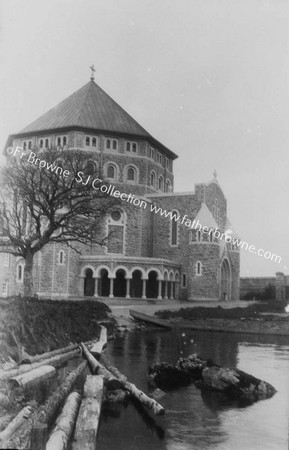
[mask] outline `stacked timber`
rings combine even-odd
[[[172,388],[185,385],[194,382],[196,386],[202,389],[206,389],[223,392],[232,398],[246,399],[251,401],[255,401],[272,397],[276,393],[276,389],[270,384],[236,368],[227,368],[221,367],[215,364],[210,360],[206,361],[203,360],[194,353],[187,358],[180,358],[177,362],[175,366],[165,363],[160,363],[154,364],[149,367],[149,382],[151,385],[158,386],[163,389]]]
[[[91,352],[93,356],[98,357],[107,345],[107,328],[101,325],[100,335],[98,341],[97,341],[90,346],[89,347]]]
[[[105,361],[106,367],[94,358],[84,344],[82,344],[82,348],[85,356],[86,356],[91,367],[93,372],[103,376],[106,383],[112,382],[119,383],[120,388],[124,390],[129,392],[135,399],[145,406],[153,411],[155,415],[163,415],[165,412],[164,408],[155,400],[149,397],[143,392],[140,390],[133,384],[127,381],[127,378],[111,365],[109,361],[101,355],[102,359],[102,362]]]
[[[54,376],[56,373],[56,368],[50,365],[42,365],[42,366],[20,374],[20,375],[13,377],[9,380],[9,382],[11,386],[20,387],[28,386],[44,380]]]
[[[103,378],[100,376],[96,376],[88,375],[84,387],[84,393],[78,416],[72,449],[75,450],[94,450],[95,448],[100,415],[103,392]],[[51,447],[51,450],[58,450],[58,448]]]
[[[0,381],[4,381],[20,375],[40,367],[44,365],[51,365],[55,367],[61,366],[64,362],[68,360],[76,357],[81,356],[81,350],[79,347],[76,349],[59,355],[53,356],[43,360],[29,364],[25,364],[21,365],[14,369],[9,370],[0,372]]]
[[[67,447],[72,435],[79,408],[81,401],[81,395],[77,392],[72,392],[68,396],[60,414],[57,419],[53,430],[47,442],[46,446],[46,450],[65,450]]]
[[[78,378],[84,371],[87,365],[87,362],[82,362],[75,370],[71,372],[65,380],[46,401],[43,405],[42,404],[12,436],[8,443],[8,448],[27,448],[29,445],[31,432],[34,426],[38,424],[49,424],[65,400],[72,390],[75,383]]]
[[[14,433],[22,426],[23,426],[27,419],[31,416],[32,412],[36,409],[37,405],[36,401],[32,401],[29,405],[25,406],[13,419],[8,425],[0,434],[0,448],[2,449],[9,448],[8,445],[10,439],[13,434]]]
[[[18,414],[0,435],[0,448],[30,448],[34,450],[66,450],[72,442],[72,450],[95,450],[96,440],[103,398],[104,391],[108,392],[107,397],[111,401],[124,401],[128,396],[136,401],[136,406],[149,424],[159,430],[158,426],[145,410],[144,406],[150,410],[156,415],[163,415],[165,410],[155,399],[148,396],[127,380],[126,376],[119,372],[102,353],[107,343],[107,335],[106,328],[102,326],[98,341],[64,348],[32,357],[22,365],[14,369],[0,372],[0,380],[10,380],[10,386],[25,387],[51,376],[56,372],[55,367],[64,360],[83,354],[87,359],[92,375],[87,375],[83,391],[83,397],[73,390],[78,377],[84,374],[87,366],[87,361],[80,364],[48,398],[43,405],[26,408]],[[51,427],[59,411],[60,411],[51,433],[47,439],[48,431]]]

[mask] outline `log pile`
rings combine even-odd
[[[100,416],[103,392],[103,377],[95,375],[97,376],[88,375],[85,382],[84,389],[84,393],[77,420],[76,425],[74,440],[72,447],[73,450],[94,450],[95,448],[97,434]],[[53,446],[50,450],[56,450]]]
[[[102,354],[101,360],[105,365],[102,364],[94,358],[92,354],[88,350],[84,344],[82,344],[83,353],[87,358],[93,372],[103,376],[105,384],[108,385],[113,383],[116,389],[121,389],[130,393],[135,399],[148,408],[152,410],[155,415],[163,415],[165,412],[164,408],[155,400],[149,397],[143,392],[138,389],[135,385],[127,381],[127,378],[122,374],[114,367],[111,364]]]
[[[109,402],[125,401],[129,399],[134,400],[138,411],[141,411],[144,416],[157,427],[154,421],[145,410],[146,407],[156,415],[163,415],[165,410],[155,399],[148,396],[127,380],[126,376],[119,372],[102,353],[107,343],[107,333],[106,328],[102,326],[98,341],[77,344],[28,358],[13,369],[0,371],[0,381],[8,381],[11,389],[24,387],[39,383],[56,373],[56,368],[69,359],[83,355],[87,360],[92,375],[86,375],[83,398],[74,389],[77,379],[87,372],[87,362],[82,362],[76,369],[72,371],[53,393],[48,397],[44,404],[39,406],[36,402],[34,406],[24,408],[0,435],[1,448],[24,448],[54,450],[64,450],[70,446],[75,428],[74,440],[72,444],[73,450],[94,450],[101,408],[104,397]]]
[[[72,392],[68,396],[61,412],[57,419],[53,430],[47,442],[46,446],[46,450],[65,450],[67,447],[72,435],[80,404],[81,400],[81,395],[77,392]]]
[[[43,405],[42,404],[12,436],[8,444],[8,448],[26,448],[29,444],[31,431],[34,425],[39,423],[46,424],[50,424],[51,420],[54,416],[72,390],[75,383],[78,378],[84,371],[87,365],[87,362],[82,362],[75,370],[71,372],[65,380],[46,401]]]
[[[152,386],[157,386],[163,389],[169,389],[187,385],[192,382],[201,389],[207,389],[222,392],[233,398],[246,399],[253,402],[262,399],[270,398],[276,393],[276,389],[270,384],[236,368],[226,368],[218,366],[209,360],[205,361],[195,354],[185,358],[180,358],[177,362],[175,366],[165,363],[160,363],[154,364],[149,367],[149,384]]]

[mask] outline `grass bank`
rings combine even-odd
[[[17,362],[22,359],[26,352],[31,355],[53,350],[57,348],[65,346],[71,343],[75,343],[92,339],[98,336],[99,328],[98,321],[107,320],[110,315],[110,310],[108,306],[101,302],[88,300],[81,301],[57,300],[40,300],[32,298],[22,298],[16,297],[0,302],[0,363],[6,361],[10,358]]]

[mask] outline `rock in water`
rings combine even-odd
[[[152,392],[151,397],[154,398],[156,400],[158,400],[164,397],[166,394],[165,392],[158,388],[157,388]]]
[[[234,398],[245,399],[253,401],[272,397],[276,393],[276,389],[270,384],[238,369],[219,367],[211,361],[204,361],[195,354],[185,358],[180,358],[174,367],[170,364],[162,363],[154,364],[149,367],[149,373],[150,381],[162,388],[175,388],[179,386],[183,386],[193,382],[201,389],[208,389],[225,393]]]

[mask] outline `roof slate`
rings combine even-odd
[[[142,137],[151,138],[153,137],[107,94],[93,81],[90,81],[81,88],[27,126],[20,131],[19,134],[24,133],[36,132],[69,127],[79,127],[128,134]]]

